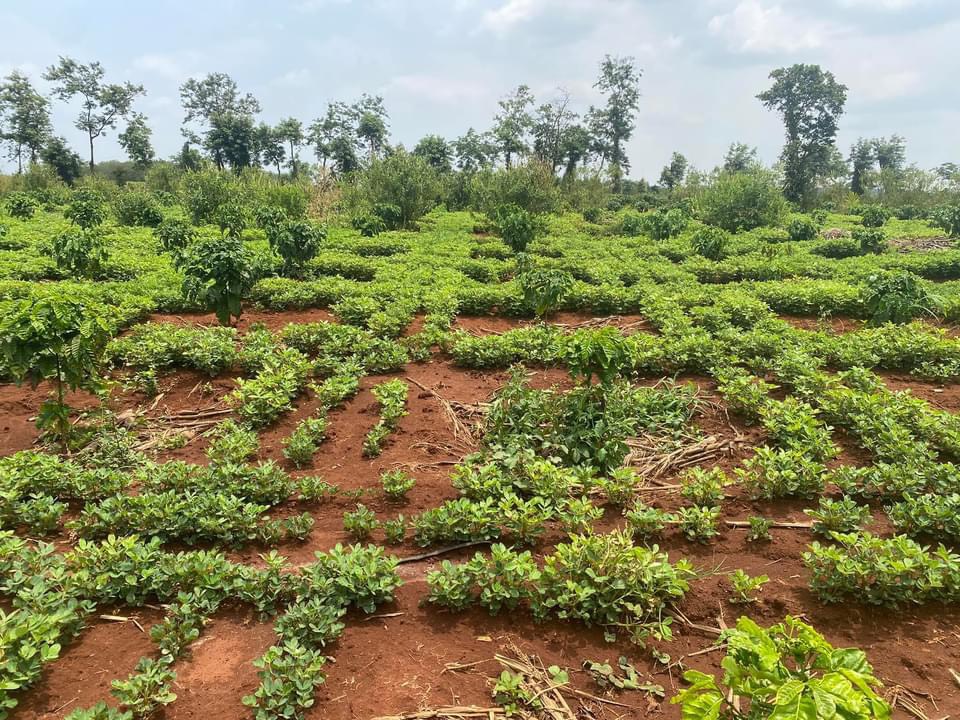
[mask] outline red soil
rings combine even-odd
[[[439,705],[491,703],[488,678],[500,672],[492,657],[512,643],[545,662],[570,667],[573,685],[590,694],[602,694],[580,667],[586,659],[614,661],[620,654],[665,687],[668,699],[680,686],[680,666],[665,667],[627,641],[606,644],[602,632],[573,623],[535,624],[524,609],[492,617],[480,608],[453,615],[420,604],[426,593],[425,574],[440,558],[400,565],[404,583],[393,604],[380,608],[373,619],[351,612],[345,636],[328,649],[327,679],[307,717],[340,720],[407,712]],[[947,668],[960,669],[960,609],[938,606],[883,611],[851,602],[826,607],[810,593],[801,555],[814,537],[808,530],[774,529],[772,543],[747,543],[745,530],[723,526],[719,537],[707,546],[689,542],[672,530],[659,543],[672,559],[689,558],[702,573],[680,606],[690,621],[707,625],[732,624],[743,613],[769,625],[789,614],[804,616],[836,645],[862,647],[888,686],[898,685],[930,696],[918,698],[930,717],[960,714],[960,693]],[[367,377],[357,397],[330,413],[330,431],[311,467],[293,471],[282,457],[282,442],[299,420],[316,411],[316,401],[307,395],[297,400],[295,409],[261,433],[261,458],[280,462],[296,476],[319,474],[346,490],[365,490],[362,500],[384,520],[400,512],[409,516],[456,496],[448,477],[451,465],[469,450],[455,438],[440,401],[431,393],[411,384],[407,414],[378,459],[362,458],[362,440],[378,416],[370,388],[385,378]],[[223,720],[250,716],[240,699],[258,686],[252,662],[275,640],[271,622],[260,622],[246,609],[226,608],[213,619],[187,656],[175,663],[177,700],[157,718]],[[148,637],[133,624],[95,620],[44,672],[41,681],[22,696],[12,718],[56,718],[109,697],[110,680],[127,677],[140,657],[156,652]],[[486,402],[508,374],[464,371],[436,357],[430,362],[407,366],[401,375],[453,402]],[[744,444],[734,455],[716,462],[729,471],[766,440],[764,431],[724,412],[712,379],[692,376],[679,379],[696,383],[703,403],[694,421],[705,435],[743,436]],[[277,516],[308,510],[317,522],[307,542],[279,547],[294,565],[312,561],[313,553],[350,540],[342,528],[342,515],[354,502],[339,498],[326,504],[290,502],[274,511]],[[31,419],[47,390],[0,386],[0,408],[4,415],[0,454],[31,446],[37,435]],[[161,379],[162,398],[152,414],[210,406],[233,387],[230,376],[210,380],[194,373],[177,373]],[[677,707],[633,691],[608,697],[631,707],[606,706],[584,698],[581,717],[680,717]],[[717,672],[722,651],[686,656],[711,646],[712,635],[677,623],[674,641],[657,645],[683,666]],[[761,515],[780,521],[806,521],[803,502],[757,503],[734,487],[724,507],[725,520]],[[727,573],[737,568],[771,577],[756,605],[732,605]],[[405,466],[418,481],[405,503],[388,503],[379,489],[379,473]],[[960,408],[960,394],[899,376],[886,377],[893,387],[910,387],[919,396],[937,399],[946,410]],[[160,458],[204,462],[205,438],[195,437],[184,448],[161,453]],[[145,631],[163,615],[158,610],[101,607],[100,612],[137,617]],[[843,464],[868,464],[870,457],[837,432]],[[532,376],[536,387],[570,383],[562,370],[544,370]],[[153,402],[116,391],[110,403],[119,410]],[[675,492],[650,493],[650,504],[672,509],[681,502]],[[230,554],[232,559],[256,564],[262,548],[250,547]],[[563,537],[552,528],[534,551],[540,557]],[[596,529],[608,531],[625,520],[611,507]],[[422,551],[409,540],[390,551],[406,557]],[[310,314],[273,315],[273,328]],[[479,663],[463,672],[446,671],[447,663]],[[500,318],[481,318],[476,325],[502,327]],[[873,530],[889,532],[881,512]],[[463,551],[444,556],[455,561],[471,555]],[[201,394],[208,381],[213,393]],[[911,717],[898,709],[895,718]]]

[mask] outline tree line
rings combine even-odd
[[[538,103],[528,85],[520,85],[500,100],[490,128],[480,131],[472,127],[453,141],[428,133],[411,150],[440,172],[456,170],[467,172],[534,159],[562,178],[572,178],[580,167],[592,166],[618,193],[631,165],[625,147],[635,132],[642,73],[633,58],[604,56],[594,85],[604,102],[577,113],[570,94],[562,88],[547,102]],[[180,86],[184,144],[173,160],[185,169],[195,169],[208,161],[220,170],[265,167],[295,178],[304,173],[303,153],[310,146],[318,167],[339,176],[359,170],[403,147],[390,145],[389,115],[382,97],[364,94],[354,102],[330,101],[324,115],[308,123],[289,116],[273,126],[257,120],[262,105],[252,94],[242,92],[232,76],[216,71],[201,78],[190,78]],[[62,57],[41,76],[53,85],[51,98],[39,92],[26,75],[14,69],[0,84],[0,139],[19,174],[32,162],[50,165],[64,181],[71,182],[81,174],[81,159],[52,128],[51,105],[53,100],[80,105],[73,126],[88,136],[90,171],[95,168],[95,141],[124,123],[117,140],[133,164],[144,169],[157,159],[146,117],[133,108],[137,99],[147,93],[141,84],[107,81],[104,66]],[[835,143],[848,89],[818,65],[798,64],[770,72],[771,86],[756,96],[764,107],[779,114],[785,126],[785,142],[778,165],[786,198],[808,208],[825,180],[845,177],[853,193],[866,193],[865,177],[874,172],[898,175],[906,166],[905,140],[900,136],[858,139],[845,159]],[[740,173],[761,166],[755,148],[736,142],[729,147],[722,170]],[[671,190],[684,182],[691,167],[685,157],[676,151],[659,176],[659,186]],[[958,166],[947,162],[936,171],[945,180],[957,177]]]

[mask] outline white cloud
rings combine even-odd
[[[300,69],[291,70],[280,76],[277,80],[278,84],[289,87],[306,87],[311,83],[313,79],[311,71],[307,68],[298,68]]]
[[[481,23],[484,27],[498,34],[504,34],[517,25],[533,18],[543,7],[543,0],[507,0],[504,4],[497,8],[484,13]]]
[[[930,4],[925,0],[839,0],[839,4],[844,7],[855,7],[869,9],[877,9],[891,11],[896,11],[914,7],[923,4]]]
[[[742,0],[729,12],[713,16],[708,23],[710,33],[724,39],[731,48],[738,51],[761,53],[789,52],[822,47],[831,33],[830,28],[822,22],[807,19],[786,12],[780,4],[773,4],[759,0]]]

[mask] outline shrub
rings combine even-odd
[[[707,259],[719,261],[725,256],[730,234],[721,228],[710,226],[704,226],[697,229],[691,236],[690,240],[693,251]]]
[[[54,236],[51,246],[51,255],[58,267],[67,271],[72,275],[80,277],[94,277],[101,272],[107,256],[102,233],[96,229],[83,230],[79,229],[69,229]]]
[[[39,205],[32,195],[24,192],[13,192],[8,194],[5,201],[5,205],[8,213],[11,217],[22,220],[27,220],[33,217]]]
[[[363,213],[352,218],[351,223],[352,227],[365,237],[376,237],[387,229],[386,223],[379,216],[372,213]]]
[[[876,325],[887,323],[903,324],[924,313],[932,313],[935,305],[934,299],[926,289],[918,276],[904,270],[868,276],[863,298],[866,312],[871,324]]]
[[[592,223],[598,223],[602,218],[602,210],[598,207],[590,207],[583,210],[582,215],[585,221]]]
[[[192,226],[184,220],[176,218],[172,218],[163,221],[155,227],[153,232],[164,251],[176,256],[185,249],[194,238],[195,232]]]
[[[125,226],[158,227],[163,221],[163,215],[159,203],[153,194],[143,191],[126,191],[118,193],[113,203],[115,213],[119,224]]]
[[[302,220],[293,220],[268,225],[266,232],[270,247],[283,259],[283,274],[289,277],[299,276],[302,272],[304,265],[317,254],[326,235],[326,230],[308,221]]]
[[[233,181],[225,173],[212,170],[204,170],[185,173],[181,180],[181,195],[184,206],[190,215],[194,225],[215,223],[220,207],[235,198],[236,192]]]
[[[553,212],[559,207],[560,196],[554,173],[548,165],[532,161],[505,169],[486,168],[475,173],[471,180],[471,205],[473,209],[492,217],[498,207],[512,204],[535,216]]]
[[[530,213],[516,205],[511,204],[498,207],[491,218],[503,240],[515,253],[524,252],[529,244],[535,239],[538,231],[538,224],[535,218]]]
[[[787,227],[788,233],[791,241],[807,241],[815,239],[819,232],[817,224],[810,218],[802,215],[791,220]]]
[[[650,238],[656,241],[662,241],[679,235],[686,227],[689,221],[689,216],[679,208],[674,208],[667,211],[655,210],[643,216],[643,229]]]
[[[252,276],[248,267],[248,259],[240,238],[230,237],[222,238],[205,235],[188,248],[181,267],[184,274],[183,289],[184,295],[188,301],[198,303],[213,310],[222,325],[229,325],[232,317],[240,318],[241,313],[241,299],[252,283]]]
[[[85,230],[101,225],[106,218],[106,208],[102,197],[97,191],[86,189],[81,189],[74,192],[72,197],[64,212],[64,216],[73,221],[76,225]]]
[[[764,171],[753,171],[741,173],[720,175],[713,183],[703,190],[697,200],[697,208],[700,219],[706,223],[720,227],[732,233],[749,230],[759,227],[780,225],[787,211],[787,204],[772,174]]]
[[[878,228],[883,226],[890,218],[892,214],[890,210],[881,205],[867,205],[861,209],[861,222],[864,227],[873,228]]]
[[[930,222],[936,227],[940,228],[951,237],[960,237],[960,205],[945,205],[932,211],[930,215]]]
[[[866,227],[853,230],[852,234],[853,240],[859,244],[860,254],[881,254],[887,249],[887,242],[885,234],[881,228]]]
[[[422,158],[400,150],[382,160],[377,160],[357,176],[355,186],[349,191],[354,195],[351,199],[354,205],[368,209],[380,216],[389,229],[411,228],[417,220],[435,207],[440,199],[441,185],[436,170]],[[378,207],[388,218],[376,212]]]

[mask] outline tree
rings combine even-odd
[[[905,138],[895,134],[888,138],[882,137],[872,140],[877,163],[881,171],[890,171],[896,174],[902,171],[906,163],[906,155]]]
[[[839,118],[845,105],[847,88],[836,81],[832,73],[822,70],[818,65],[796,64],[788,68],[775,69],[769,76],[774,81],[772,87],[756,96],[766,108],[778,111],[785,122],[786,144],[781,154],[784,170],[784,195],[790,200],[806,208],[811,205],[817,181],[826,171],[832,159]]]
[[[292,117],[288,117],[280,122],[275,129],[275,133],[280,141],[288,143],[289,147],[289,162],[292,177],[296,178],[299,173],[299,149],[305,139],[302,121]]]
[[[0,140],[8,145],[8,158],[17,162],[18,174],[22,174],[25,157],[32,163],[37,161],[41,151],[51,132],[50,110],[49,101],[35,90],[27,77],[15,69],[4,80],[0,88]]]
[[[120,84],[104,84],[105,70],[99,62],[81,64],[68,57],[60,57],[58,65],[51,65],[43,76],[46,80],[55,83],[54,92],[59,99],[67,101],[78,95],[82,98],[81,111],[75,122],[75,127],[88,135],[90,155],[89,166],[92,172],[94,168],[94,140],[104,134],[107,129],[114,129],[118,120],[127,116],[136,97],[145,94],[143,86],[127,82]]]
[[[451,172],[451,148],[449,143],[445,139],[438,135],[427,135],[420,140],[415,147],[412,153],[414,156],[421,157],[437,171],[443,173]]]
[[[874,142],[860,137],[852,147],[849,159],[851,170],[851,191],[859,195],[864,194],[864,177],[866,173],[873,169],[876,159],[876,155]]]
[[[184,124],[196,122],[202,130],[202,135],[186,126],[182,132],[189,141],[203,146],[210,154],[218,169],[223,169],[226,163],[236,168],[249,166],[253,155],[253,116],[260,112],[260,103],[250,94],[241,95],[235,81],[228,74],[216,72],[201,79],[188,79],[180,88],[181,103],[185,111]],[[239,166],[230,161],[228,154],[236,161],[240,161]]]
[[[152,130],[146,125],[146,119],[141,113],[133,113],[125,129],[118,137],[118,141],[132,162],[139,167],[148,167],[155,157],[155,153],[151,143]]]
[[[732,173],[745,172],[756,169],[760,166],[757,150],[743,143],[735,142],[730,145],[725,156],[722,171],[726,173]]]
[[[578,127],[575,123],[578,117],[576,113],[569,109],[570,95],[566,90],[560,89],[558,96],[550,102],[540,106],[532,123],[533,147],[535,152],[540,160],[550,165],[554,173],[564,163],[568,134]]]
[[[534,98],[528,86],[520,84],[514,92],[499,101],[500,112],[496,115],[492,135],[498,147],[499,152],[503,154],[506,167],[511,168],[513,156],[525,154],[528,150],[526,136],[532,127],[533,120],[527,109],[534,104]]]
[[[278,178],[282,178],[281,167],[287,155],[283,144],[284,140],[279,127],[273,128],[262,122],[258,127],[256,133],[256,142],[259,157],[263,163],[276,167]]]
[[[680,152],[673,152],[670,163],[663,168],[660,177],[659,183],[671,190],[682,183],[688,167],[688,161]]]
[[[355,126],[355,137],[367,146],[368,162],[371,162],[378,157],[386,142],[388,135],[387,114],[382,97],[363,94],[358,102],[351,108]]]
[[[342,174],[350,172],[359,167],[359,161],[357,157],[357,140],[354,128],[354,113],[352,108],[342,101],[329,102],[325,116],[312,122],[308,132],[308,142],[314,146],[316,156],[324,170],[331,164],[335,172]]]
[[[579,163],[584,162],[590,157],[593,141],[589,130],[580,124],[576,124],[569,127],[564,134],[561,147],[561,153],[565,164],[563,175],[564,180],[572,178]]]
[[[493,141],[487,133],[478,133],[472,126],[465,134],[453,142],[453,150],[456,157],[456,165],[461,171],[471,174],[482,168],[489,167],[496,156],[497,149]]]
[[[203,162],[203,158],[200,152],[196,149],[192,148],[189,141],[185,141],[179,153],[173,158],[173,162],[182,170],[189,171],[195,171],[201,169]]]
[[[71,184],[80,177],[82,161],[77,153],[68,147],[64,138],[59,136],[50,136],[40,152],[40,158],[44,164],[52,168],[63,182]]]
[[[423,158],[407,153],[402,148],[385,159],[374,161],[366,171],[359,175],[356,190],[363,204],[377,212],[378,207],[383,208],[391,206],[391,217],[385,217],[380,213],[391,229],[406,228],[435,207],[439,199],[442,188],[436,171]]]
[[[205,136],[205,145],[213,157],[219,169],[229,166],[238,175],[242,169],[252,166],[259,153],[258,143],[260,138],[252,116],[228,112],[211,117],[210,127]]]
[[[639,79],[643,73],[636,67],[634,58],[617,58],[607,55],[601,63],[599,77],[593,86],[607,95],[606,106],[601,108],[591,107],[588,117],[591,131],[595,139],[596,149],[609,166],[615,193],[620,191],[623,175],[629,168],[629,161],[623,146],[632,136],[635,126],[635,116],[639,103]]]
[[[49,294],[45,294],[7,304],[0,316],[0,354],[9,373],[19,385],[26,379],[34,389],[42,380],[51,379],[55,386],[54,396],[43,403],[37,418],[37,427],[53,432],[61,442],[66,443],[72,428],[69,418],[69,408],[65,401],[65,391],[80,389],[95,392],[101,388],[98,373],[100,357],[109,337],[108,323],[103,313],[76,300]]]

